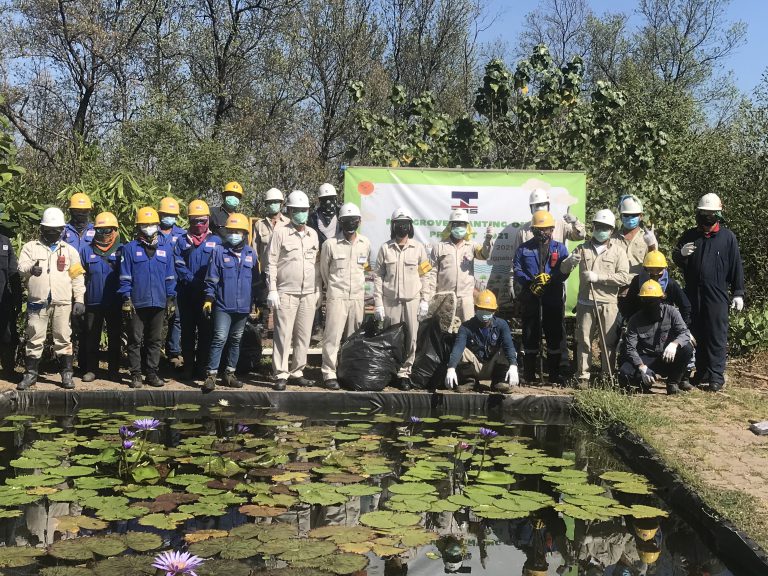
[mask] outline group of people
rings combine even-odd
[[[182,207],[171,197],[136,211],[133,239],[122,244],[116,217],[108,211],[92,217],[93,205],[88,196],[79,192],[70,198],[68,223],[59,207],[44,210],[37,238],[23,245],[17,261],[10,239],[0,235],[1,340],[12,339],[26,284],[25,370],[19,390],[35,385],[49,326],[64,388],[73,389],[73,339],[77,345],[78,364],[84,382],[95,380],[103,331],[107,333],[107,379],[120,381],[121,341],[125,330],[131,388],[164,386],[158,373],[165,332],[165,356],[190,379],[204,379],[202,390],[209,393],[219,384],[237,389],[243,385],[235,375],[245,323],[271,312],[274,325],[272,366],[275,390],[315,384],[304,376],[310,339],[323,306],[322,387],[339,389],[336,372],[341,341],[360,328],[364,318],[366,275],[374,275],[374,318],[386,327],[403,322],[407,333],[405,359],[395,379],[398,388],[409,391],[419,324],[430,314],[430,301],[436,293],[453,293],[460,325],[446,366],[445,387],[462,391],[475,388],[481,380],[491,379],[493,389],[501,393],[520,383],[517,354],[508,322],[499,318],[496,294],[476,287],[473,261],[488,259],[493,249],[494,231],[489,227],[479,243],[466,210],[454,209],[440,241],[429,247],[414,239],[414,217],[404,208],[396,209],[390,220],[390,237],[373,258],[371,242],[359,232],[361,212],[353,202],[338,206],[337,190],[330,184],[320,186],[315,210],[302,190],[285,195],[273,187],[263,196],[264,217],[253,220],[238,211],[244,192],[237,181],[223,187],[221,206],[212,209],[200,198],[186,206],[188,229],[178,226]],[[697,225],[684,233],[672,254],[685,279],[682,288],[672,279],[652,229],[644,229],[642,202],[632,194],[619,199],[620,226],[609,208],[594,213],[589,239],[584,225],[568,212],[561,220],[551,215],[549,193],[538,188],[530,194],[531,221],[517,230],[511,294],[520,305],[522,324],[522,379],[527,383],[536,383],[542,333],[546,344],[546,371],[550,384],[562,384],[569,356],[564,327],[566,280],[572,272],[580,275],[576,311],[576,384],[587,387],[592,346],[598,334],[604,372],[617,367],[620,383],[649,389],[659,376],[667,376],[667,392],[692,389],[688,377],[695,356],[695,383],[717,391],[724,383],[729,306],[743,308],[743,273],[736,238],[723,224],[721,200],[714,194],[703,195],[696,209]],[[566,240],[585,240],[570,254]]]

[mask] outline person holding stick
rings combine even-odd
[[[612,378],[618,337],[616,326],[618,311],[617,299],[620,289],[630,283],[629,266],[626,250],[612,235],[615,229],[615,217],[611,210],[603,209],[596,212],[592,220],[593,228],[592,237],[575,249],[572,254],[562,262],[561,271],[566,275],[578,266],[580,273],[580,284],[576,310],[577,342],[576,367],[577,389],[584,389],[588,387],[590,374],[589,365],[594,328],[599,330],[603,372]]]

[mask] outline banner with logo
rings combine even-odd
[[[490,287],[503,301],[509,297],[508,281],[513,260],[518,228],[530,221],[529,196],[534,189],[547,189],[551,199],[551,211],[556,219],[561,218],[568,212],[584,221],[586,177],[584,172],[554,171],[519,171],[349,167],[345,170],[344,199],[360,206],[362,215],[361,231],[371,240],[374,260],[381,244],[390,239],[390,217],[396,208],[405,207],[414,219],[415,239],[429,245],[439,241],[447,228],[450,210],[463,207],[469,214],[476,241],[482,243],[487,228],[491,227],[494,234],[494,246],[488,262],[475,260],[476,287]],[[572,275],[569,281],[567,310],[574,306],[579,279]],[[569,251],[577,244],[570,243]]]

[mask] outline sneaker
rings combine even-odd
[[[216,373],[212,374],[209,374],[206,378],[201,390],[203,393],[207,393],[211,392],[215,389],[216,381]]]
[[[131,381],[129,385],[131,389],[139,389],[143,387],[142,378],[140,374],[133,374],[135,375],[131,375]]]
[[[323,382],[323,388],[324,388],[328,390],[339,390],[340,388],[338,381],[335,379],[328,379]]]
[[[81,379],[84,382],[91,382],[95,380],[96,378],[95,374],[93,372],[89,371],[84,374]]]
[[[164,381],[156,374],[150,374],[146,376],[145,382],[151,387],[159,388],[164,386]]]
[[[232,388],[243,388],[243,382],[239,381],[236,377],[235,372],[227,371],[223,378],[223,385]]]
[[[287,383],[286,379],[277,379],[275,383],[273,390],[278,391],[284,391],[286,388],[286,383]]]
[[[401,377],[398,381],[398,388],[402,391],[409,391],[412,389],[412,385],[411,381],[409,377]]]

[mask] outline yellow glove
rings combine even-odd
[[[203,314],[206,319],[210,319],[212,314],[212,303],[210,300],[206,300],[204,304],[203,305]]]

